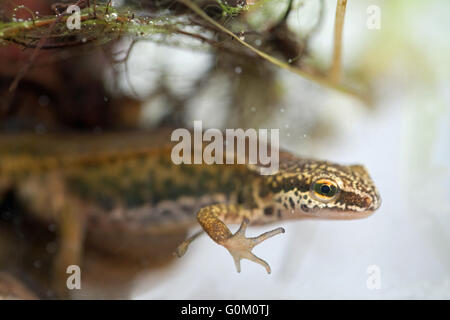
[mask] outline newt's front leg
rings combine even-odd
[[[197,214],[197,218],[204,231],[217,243],[223,246],[229,251],[233,258],[238,272],[241,270],[240,263],[240,259],[248,259],[265,267],[269,274],[271,271],[270,266],[263,260],[254,255],[251,251],[256,245],[277,234],[286,232],[283,228],[278,228],[262,234],[256,237],[250,238],[245,237],[245,232],[249,222],[248,210],[238,206],[232,205],[223,205],[219,204],[209,206],[201,209]],[[236,218],[242,219],[242,223],[238,231],[233,235],[224,222],[236,220]],[[187,240],[179,247],[183,248],[176,253],[180,256],[183,255],[187,248],[187,245],[199,234],[195,234],[193,238]]]

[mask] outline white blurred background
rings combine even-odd
[[[242,261],[242,272],[237,274],[230,254],[204,235],[193,243],[186,256],[162,270],[143,275],[137,280],[133,298],[140,299],[341,299],[351,298],[374,299],[426,298],[435,299],[450,298],[450,147],[450,93],[450,40],[448,36],[450,5],[449,1],[397,0],[349,0],[345,19],[343,56],[345,73],[363,70],[374,86],[375,102],[372,109],[354,99],[319,87],[283,70],[277,70],[277,79],[283,88],[283,107],[263,123],[264,128],[281,128],[281,144],[291,152],[344,163],[361,163],[367,167],[378,187],[382,197],[382,206],[372,217],[357,221],[312,221],[282,222],[277,225],[285,227],[286,233],[270,240],[255,248],[255,254],[268,261],[272,268],[272,274],[268,276],[262,267],[246,260]],[[150,42],[137,43],[129,61],[130,80],[138,93],[148,92],[157,81],[153,66],[165,66],[173,90],[181,94],[214,63],[208,53],[159,46]],[[194,100],[190,117],[203,120],[205,127],[224,127],[223,99],[226,95],[223,83],[216,79]],[[311,41],[312,55],[328,63],[331,59],[335,0],[325,0],[325,16],[320,31]],[[381,29],[367,29],[367,9],[371,4],[381,8]],[[379,267],[381,288],[369,290],[367,283],[370,276],[367,269],[373,265]],[[152,100],[152,106],[142,114],[143,124],[154,118],[155,104],[164,105],[164,101]],[[250,228],[248,234],[256,235],[273,227]],[[290,23],[302,25],[301,14],[290,17]],[[308,1],[309,10],[314,10],[314,1]],[[256,104],[251,110],[256,114],[259,108]],[[124,77],[123,87],[129,83]],[[316,130],[311,131],[312,121]],[[322,137],[321,130],[328,133]]]

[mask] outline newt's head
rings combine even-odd
[[[287,154],[280,158],[279,172],[267,178],[268,186],[276,200],[280,205],[284,218],[309,217],[332,219],[353,219],[367,217],[380,207],[381,201],[377,188],[364,167],[360,165],[353,165],[345,166],[323,161],[301,159]]]

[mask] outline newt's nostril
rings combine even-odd
[[[372,203],[372,199],[370,197],[366,196],[364,199],[364,203],[366,208],[369,208]]]

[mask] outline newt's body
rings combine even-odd
[[[307,218],[346,219],[361,218],[369,215],[380,206],[380,197],[366,170],[361,166],[343,166],[322,161],[302,159],[281,151],[278,173],[268,176],[259,175],[259,171],[245,165],[174,165],[170,157],[171,146],[167,143],[171,135],[163,135],[158,138],[147,134],[132,133],[126,134],[84,136],[18,135],[0,135],[0,195],[12,190],[27,209],[43,221],[54,222],[58,225],[60,237],[59,254],[55,266],[56,280],[65,282],[67,264],[79,264],[85,233],[108,232],[119,237],[122,230],[141,232],[149,231],[163,233],[168,230],[195,226],[196,219],[212,239],[227,248],[233,256],[239,271],[239,261],[243,257],[264,265],[269,273],[269,266],[250,252],[254,245],[285,230],[279,228],[253,239],[247,239],[244,234],[247,223],[256,224],[265,224],[287,219]],[[228,230],[227,223],[242,223],[240,230],[234,235]],[[179,255],[184,254],[190,239],[177,250]]]

